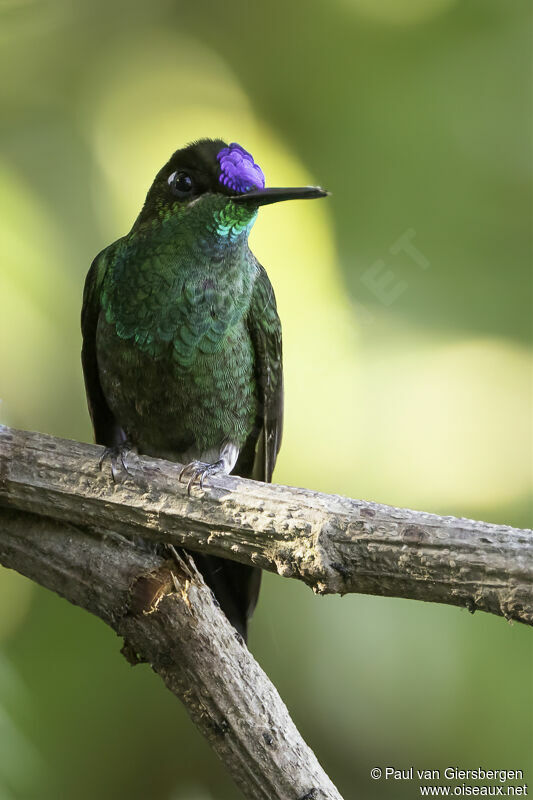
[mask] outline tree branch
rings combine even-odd
[[[194,487],[191,498],[178,479],[180,466],[155,459],[131,457],[115,484],[109,468],[98,469],[103,448],[0,427],[0,561],[102,618],[125,640],[124,655],[133,663],[147,661],[185,705],[191,717],[249,800],[342,800],[294,726],[278,694],[219,609],[191,559],[176,555],[167,561],[145,545],[148,538],[226,557],[306,581],[317,593],[354,591],[435,601],[481,609],[533,624],[533,533],[502,526],[438,516],[230,477],[216,477],[204,491]]]
[[[193,721],[222,760],[247,799],[254,800],[343,800],[298,732],[276,690],[219,608],[192,561],[178,556],[173,560],[166,560],[116,533],[98,535],[69,524],[2,507],[0,511],[0,563],[14,569],[100,617],[125,639],[123,653],[131,663],[148,662],[172,692],[181,699]]]
[[[472,611],[479,609],[533,625],[533,531],[440,516],[228,476],[211,477],[203,491],[194,486],[191,498],[178,478],[181,466],[157,459],[128,456],[128,472],[121,471],[118,484],[113,482],[110,469],[99,470],[100,447],[7,428],[0,428],[0,504],[97,529],[152,538],[261,567],[284,576],[301,579],[318,593],[356,592],[416,599],[462,606]]]

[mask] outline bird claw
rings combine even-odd
[[[136,452],[134,447],[129,441],[125,441],[118,445],[111,447],[105,447],[104,451],[99,461],[99,468],[102,472],[104,463],[109,457],[112,477],[114,483],[116,483],[118,474],[117,463],[119,460],[123,470],[128,474],[126,475],[131,476],[130,470],[126,462],[127,455],[131,452]]]
[[[184,475],[187,482],[187,495],[191,495],[192,486],[198,481],[201,490],[204,488],[204,480],[208,475],[212,475],[224,471],[225,463],[222,459],[210,464],[199,461],[194,461],[184,466],[180,472],[178,480],[181,482]]]

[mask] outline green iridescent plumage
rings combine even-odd
[[[272,195],[259,196],[260,185],[238,195],[222,182],[220,151],[236,157],[223,141],[204,140],[175,153],[157,175],[131,232],[98,254],[87,276],[82,314],[83,347],[82,356],[88,400],[97,442],[113,448],[127,439],[141,452],[182,462],[205,461],[205,474],[218,469],[270,481],[281,439],[282,405],[281,329],[272,288],[266,273],[249,250],[247,236],[262,202],[272,202]],[[247,619],[255,603],[259,586],[259,571],[214,557],[194,557],[234,626],[245,636]]]

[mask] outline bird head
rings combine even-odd
[[[157,219],[162,220],[175,219],[180,226],[190,225],[196,230],[201,223],[204,232],[220,239],[234,240],[248,234],[255,220],[259,206],[291,199],[309,199],[322,197],[329,194],[319,187],[309,186],[294,188],[266,188],[263,172],[248,152],[237,143],[226,144],[223,140],[203,139],[175,152],[157,175],[150,189],[136,226]]]

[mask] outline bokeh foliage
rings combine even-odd
[[[94,254],[129,228],[154,174],[173,149],[202,135],[238,140],[254,154],[271,184],[320,182],[334,193],[328,201],[263,209],[250,240],[274,282],[284,327],[287,394],[286,432],[276,476],[277,481],[438,512],[522,525],[531,524],[531,196],[530,3],[526,0],[315,0],[289,3],[126,1],[5,0],[0,7],[0,182],[2,262],[0,273],[0,422],[90,441],[79,359],[79,313],[84,275]],[[267,575],[251,634],[251,647],[280,690],[302,731],[347,798],[410,798],[418,791],[412,784],[388,785],[368,778],[372,766],[529,768],[533,779],[532,650],[530,631],[483,615],[411,602],[367,597],[315,598],[301,585]],[[234,798],[235,790],[180,708],[144,666],[132,671],[118,653],[120,642],[98,621],[7,571],[0,573],[0,798],[201,800]]]

